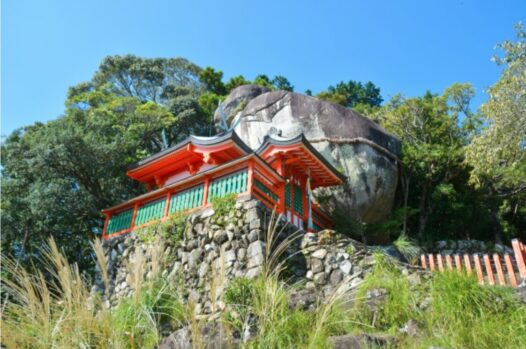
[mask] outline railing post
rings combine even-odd
[[[169,208],[171,193],[167,193],[167,195],[165,205],[163,217],[167,217],[169,213]]]
[[[110,218],[111,215],[109,213],[105,213],[105,219],[103,227],[102,235],[102,239],[105,239],[106,237],[107,226],[108,226]]]
[[[247,193],[251,195],[252,195],[253,190],[254,172],[254,162],[251,160],[250,159],[248,166],[247,185]]]
[[[206,178],[205,179],[203,193],[203,197],[202,206],[206,206],[208,202],[208,195],[210,180],[208,177]]]
[[[135,226],[135,222],[139,206],[139,202],[136,202],[134,206],[134,210],[133,212],[131,221],[130,226],[130,231],[133,230],[134,226]]]
[[[514,252],[519,272],[520,277],[522,278],[526,278],[526,260],[525,262],[526,256],[526,251],[523,251],[524,247],[521,242],[517,239],[513,239],[512,241],[512,245]]]

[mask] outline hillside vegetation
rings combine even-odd
[[[196,315],[194,302],[182,297],[185,287],[177,276],[161,277],[161,268],[153,275],[135,281],[135,292],[131,297],[123,299],[114,307],[108,308],[101,294],[90,292],[91,286],[75,265],[70,265],[53,239],[44,248],[42,263],[45,267],[44,272],[32,273],[10,259],[4,260],[4,271],[10,274],[4,285],[11,297],[2,317],[2,343],[9,348],[154,348],[174,330],[181,343],[192,343],[192,348],[206,348],[213,344],[225,347],[254,348],[318,348],[347,347],[357,341],[364,347],[403,348],[522,348],[526,338],[526,304],[520,302],[512,289],[479,286],[475,278],[456,272],[437,274],[408,274],[402,265],[381,252],[375,252],[373,266],[357,289],[351,290],[348,283],[343,283],[326,296],[318,298],[313,307],[307,308],[290,303],[294,296],[303,291],[304,283],[289,284],[282,278],[281,249],[267,250],[265,272],[255,279],[238,278],[233,280],[219,297],[226,306],[224,311],[208,317]],[[93,247],[101,269],[105,271],[106,263],[100,242],[95,241]],[[269,227],[268,245],[273,245],[273,233]],[[285,247],[293,241],[293,237],[285,241]]]
[[[287,77],[259,75],[250,81],[241,75],[224,80],[222,71],[210,67],[202,68],[183,58],[144,58],[128,55],[105,57],[92,79],[69,88],[63,115],[54,120],[23,127],[9,135],[1,144],[2,298],[1,307],[2,345],[8,348],[155,348],[174,330],[198,348],[220,341],[227,347],[254,348],[343,348],[357,341],[369,347],[416,348],[523,348],[526,341],[526,306],[511,288],[479,286],[474,278],[458,272],[427,274],[417,279],[405,267],[381,252],[374,252],[374,265],[357,287],[343,283],[308,308],[294,305],[294,300],[307,289],[303,282],[291,283],[279,262],[281,249],[267,249],[265,272],[255,279],[236,278],[219,294],[226,309],[211,318],[196,315],[194,302],[183,297],[186,286],[176,274],[166,278],[160,267],[145,271],[138,266],[132,295],[110,308],[105,294],[91,291],[98,270],[107,283],[107,262],[99,238],[103,222],[101,210],[146,192],[146,188],[126,176],[126,166],[177,143],[189,135],[214,135],[213,113],[219,103],[235,87],[249,83],[292,92],[294,87]],[[476,91],[469,83],[456,83],[439,93],[423,91],[421,96],[410,97],[397,95],[384,102],[380,88],[371,82],[343,80],[312,96],[359,111],[398,137],[402,141],[403,163],[396,205],[389,220],[380,224],[363,224],[335,214],[338,233],[358,239],[380,231],[389,234],[409,261],[437,240],[475,239],[503,244],[516,237],[526,240],[526,38],[523,26],[517,24],[515,40],[501,42],[495,61],[502,69],[498,81],[487,90],[487,100],[477,111],[469,108]],[[165,237],[176,243],[186,234],[175,225]],[[143,239],[157,241],[155,234],[144,233]],[[186,218],[175,217],[171,224]]]

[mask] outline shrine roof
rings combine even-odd
[[[183,149],[190,144],[208,147],[214,146],[231,140],[236,145],[247,154],[251,153],[252,151],[239,137],[233,130],[214,136],[208,137],[191,135],[184,140],[169,148],[163,150],[128,166],[128,170],[133,170],[155,161],[168,155]]]
[[[294,167],[298,171],[310,176],[315,177],[315,186],[329,186],[341,184],[345,181],[346,177],[342,174],[317,150],[312,145],[302,134],[292,138],[286,138],[275,135],[266,135],[261,145],[256,151],[257,154],[270,163],[276,160],[276,154],[282,154],[285,158],[286,165]]]

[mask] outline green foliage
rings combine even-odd
[[[121,342],[128,343],[128,347],[143,348],[152,348],[156,346],[160,339],[159,326],[164,323],[170,323],[173,328],[179,328],[185,321],[185,309],[181,300],[178,296],[178,290],[168,284],[165,280],[158,279],[142,285],[142,289],[139,293],[139,297],[134,297],[123,299],[116,308],[111,311],[111,322],[113,329],[119,336],[123,337]]]
[[[227,91],[223,82],[221,81],[223,76],[223,72],[219,70],[217,71],[211,67],[207,67],[200,71],[199,75],[199,79],[205,86],[207,90],[217,95],[224,95]]]
[[[359,106],[360,111],[364,111],[366,110],[365,106],[374,107],[379,107],[383,100],[380,93],[380,89],[371,82],[370,81],[364,84],[360,82],[350,80],[346,83],[342,81],[334,86],[329,86],[328,90],[322,92],[317,95],[318,98],[348,107],[353,109]]]
[[[232,280],[225,291],[224,296],[225,302],[228,304],[247,308],[250,304],[249,303],[254,287],[253,280],[245,278],[237,278]]]
[[[183,212],[177,212],[177,213],[170,215],[165,221],[161,222],[159,229],[160,236],[164,238],[164,240],[173,245],[176,246],[183,240],[186,230],[188,226],[187,219],[187,215]]]
[[[2,198],[2,250],[20,259],[21,263],[30,263],[29,258],[40,255],[40,247],[48,236],[53,236],[64,249],[70,260],[78,262],[81,269],[88,269],[93,265],[90,255],[89,238],[101,233],[103,221],[100,210],[141,194],[145,190],[126,176],[126,166],[163,148],[162,131],[165,131],[169,146],[191,134],[202,134],[207,124],[197,99],[201,86],[197,79],[198,67],[183,59],[145,59],[132,56],[113,56],[105,59],[91,81],[70,88],[63,117],[44,124],[36,124],[13,132],[2,144]]]
[[[142,228],[136,230],[135,232],[139,240],[144,243],[149,244],[153,243],[156,239],[157,235],[156,236],[156,231],[159,226],[160,225],[154,223]]]
[[[401,254],[405,257],[408,262],[413,263],[416,261],[422,252],[422,250],[415,241],[409,238],[406,234],[402,233],[393,243],[393,244]]]
[[[432,283],[431,295],[432,303],[427,325],[428,334],[432,337],[435,344],[443,347],[472,348],[521,348],[526,340],[526,306],[519,303],[512,289],[496,287],[480,287],[475,277],[470,277],[454,272],[448,272],[436,275]]]
[[[356,301],[351,317],[353,323],[360,324],[363,329],[368,330],[374,328],[381,331],[394,332],[410,319],[419,320],[415,295],[410,290],[410,285],[406,277],[403,277],[401,273],[393,264],[389,257],[380,252],[375,254],[376,263],[371,273],[366,277],[357,294]],[[379,290],[385,293],[380,300],[372,299],[368,299],[367,292],[373,290]]]
[[[412,287],[407,277],[385,256],[376,254],[377,263],[372,271],[360,286],[352,312],[352,331],[385,332],[398,337],[399,347],[410,348],[426,348],[430,346],[436,346],[448,348],[521,348],[526,338],[525,327],[526,306],[517,300],[512,289],[497,287],[485,287],[478,285],[476,278],[457,272],[435,273],[432,279]],[[399,329],[409,320],[413,320],[418,326],[419,336],[410,338],[400,335]],[[367,293],[372,290],[386,290],[385,294],[377,298],[367,298]]]
[[[526,33],[523,26],[520,22],[516,27],[517,41],[504,41],[497,47],[505,53],[503,57],[493,57],[497,64],[503,67],[501,76],[497,82],[488,89],[489,97],[488,101],[482,105],[481,110],[484,125],[473,138],[472,142],[467,146],[466,161],[472,168],[470,175],[470,183],[492,197],[501,197],[491,207],[494,218],[498,219],[498,208],[503,198],[512,201],[512,205],[524,206],[526,195],[526,124],[526,96],[524,92],[526,84]]]
[[[124,300],[115,307],[108,309],[98,294],[91,295],[89,282],[80,274],[77,265],[71,265],[53,240],[43,247],[43,256],[41,262],[45,270],[33,273],[10,258],[2,258],[3,269],[7,269],[10,277],[2,280],[4,292],[10,294],[9,302],[3,303],[3,313],[1,318],[2,334],[2,344],[10,348],[151,348],[157,345],[160,338],[161,325],[169,324],[175,329],[187,321],[180,297],[181,291],[178,284],[173,281],[154,277],[151,281],[140,282],[132,297]],[[106,269],[106,263],[99,244],[95,243],[95,251],[100,265]]]
[[[251,83],[250,81],[245,79],[242,75],[238,75],[231,78],[229,80],[225,85],[226,89],[229,91],[233,90],[235,88],[240,86],[249,84]]]
[[[230,213],[234,211],[236,202],[237,194],[233,193],[229,193],[222,197],[213,197],[211,201],[214,212],[214,217],[226,217]]]
[[[276,75],[272,80],[272,84],[275,89],[278,90],[293,91],[294,87],[287,78],[281,75]]]
[[[187,223],[186,221],[187,217],[184,212],[178,212],[171,215],[165,220],[153,223],[151,223],[145,227],[135,230],[136,234],[139,240],[144,243],[150,244],[154,242],[159,238],[170,245],[177,246],[183,238],[187,227]]]
[[[253,84],[269,88],[269,89],[273,89],[273,86],[271,81],[268,76],[264,74],[259,74],[261,75],[256,76],[255,81],[254,79]]]

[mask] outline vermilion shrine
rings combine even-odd
[[[188,212],[205,207],[211,204],[213,198],[222,197],[231,193],[253,197],[268,207],[287,217],[288,221],[303,230],[316,231],[333,226],[330,218],[314,203],[310,199],[311,190],[321,187],[335,186],[343,183],[344,177],[301,135],[295,138],[287,139],[276,136],[266,136],[260,147],[254,152],[234,132],[230,131],[214,137],[204,137],[190,136],[183,142],[133,164],[126,173],[133,179],[146,184],[149,192],[128,201],[102,211],[106,217],[103,232],[103,239],[117,236],[166,218],[170,215],[179,212]]]

